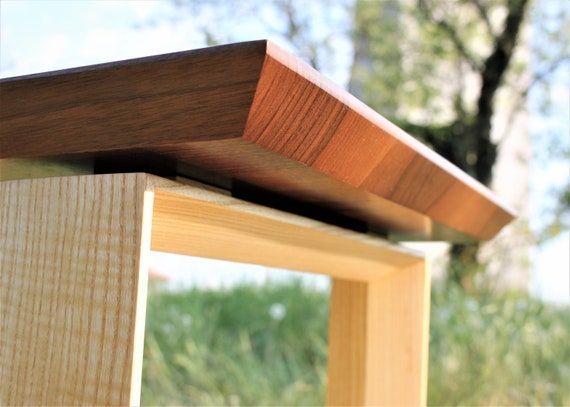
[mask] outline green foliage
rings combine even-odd
[[[224,291],[198,290],[175,292],[154,291],[149,297],[143,378],[142,402],[149,405],[323,405],[326,384],[326,360],[328,293],[310,289],[297,282],[276,285],[235,287]],[[568,405],[570,398],[570,316],[568,307],[556,307],[524,296],[508,294],[471,296],[456,287],[436,287],[432,294],[429,387],[429,405]]]
[[[462,120],[465,115],[475,116],[476,112],[474,100],[465,98],[469,84],[464,80],[467,74],[480,71],[485,58],[489,53],[494,39],[471,1],[446,2],[425,0],[406,2],[399,0],[372,1],[355,0],[352,34],[354,49],[354,59],[351,74],[349,90],[391,120],[433,126],[448,126],[455,120]],[[506,6],[500,2],[484,6],[489,11]],[[446,137],[452,139],[454,135],[447,131]]]
[[[471,296],[456,287],[437,287],[432,294],[430,353],[429,405],[568,405],[570,398],[570,316],[568,307],[556,307],[521,295],[509,294],[494,295],[490,293]]]
[[[328,300],[326,294],[305,288],[299,282],[267,287],[241,286],[225,291],[195,290],[165,293],[156,292],[150,296],[148,305],[142,399],[145,405],[225,405],[320,404],[324,398],[324,384],[326,379],[327,327]]]
[[[402,49],[396,45],[402,36],[403,27],[399,17],[401,13],[401,4],[396,0],[385,0],[380,8],[377,2],[361,1],[356,2],[354,9],[352,39],[355,50],[351,73],[350,92],[356,95],[373,107],[382,107],[381,111],[388,118],[395,118],[400,104],[399,97],[404,81],[404,73],[402,69]]]

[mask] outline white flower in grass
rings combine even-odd
[[[281,320],[285,317],[287,311],[285,306],[283,304],[279,303],[273,303],[269,309],[269,313],[272,319],[280,321]]]

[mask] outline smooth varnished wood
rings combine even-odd
[[[174,169],[183,175],[190,165],[232,180],[245,182],[301,200],[315,203],[363,221],[386,233],[402,233],[409,238],[457,240],[453,234],[444,233],[448,228],[475,239],[490,239],[514,217],[512,211],[487,189],[295,57],[266,41],[256,41],[50,73],[5,79],[0,82],[0,158],[27,158],[53,156],[102,159],[110,157],[141,170],[135,161],[142,154],[153,154],[172,161]]]
[[[36,157],[77,153],[95,153],[138,148],[152,148],[157,145],[238,137],[242,134],[262,66],[265,46],[255,42],[237,46],[225,46],[66,70],[1,80],[0,85],[0,158]]]
[[[142,174],[79,176],[0,182],[0,405],[139,405],[148,265],[146,259],[150,249],[150,206],[146,195],[146,176]]]

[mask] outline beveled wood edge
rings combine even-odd
[[[368,121],[400,141],[402,143],[407,145],[427,160],[438,166],[459,181],[464,183],[498,207],[507,213],[514,219],[517,211],[500,198],[487,187],[466,173],[449,161],[394,124],[353,95],[348,92],[299,58],[295,58],[288,52],[273,42],[267,40],[266,58],[270,57],[302,76],[306,80],[316,85],[352,110],[356,112]]]
[[[22,80],[48,77],[104,69],[108,69],[148,62],[166,61],[190,55],[197,55],[220,52],[226,49],[236,49],[240,47],[250,47],[265,53],[265,62],[269,58],[273,59],[300,75],[303,79],[315,84],[325,92],[346,106],[352,111],[366,120],[404,145],[408,146],[425,160],[439,168],[453,179],[464,185],[476,195],[487,201],[501,213],[492,217],[500,220],[494,220],[493,224],[477,232],[464,230],[460,233],[467,233],[475,238],[486,240],[495,235],[500,228],[514,218],[515,211],[506,204],[487,188],[461,171],[461,170],[403,131],[353,96],[326,78],[321,74],[300,60],[268,40],[260,40],[244,43],[227,45],[140,58],[108,63],[36,74],[0,79],[0,85],[4,82],[16,82]],[[248,116],[245,121],[243,128],[247,127]],[[439,219],[436,223],[441,225],[443,221]],[[239,139],[244,136],[236,135],[235,139]],[[351,185],[351,187],[362,190],[362,188]],[[460,229],[452,226],[446,226],[458,230]],[[262,67],[260,76],[264,74]],[[251,116],[252,109],[248,112]]]
[[[469,176],[456,166],[382,116],[364,103],[319,72],[272,41],[263,39],[238,43],[206,47],[190,50],[129,59],[64,69],[11,77],[0,77],[0,85],[5,82],[11,82],[71,74],[134,65],[142,63],[173,60],[182,57],[221,52],[225,49],[230,49],[238,45],[242,46],[265,47],[266,58],[270,57],[297,73],[310,82],[317,85],[326,92],[375,125],[422,155],[425,159],[434,163],[457,179],[466,184],[497,206],[516,218],[516,211],[480,182]]]

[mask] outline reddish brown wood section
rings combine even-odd
[[[440,239],[450,237],[441,233],[448,228],[477,239],[490,239],[513,218],[513,213],[490,191],[292,55],[265,41],[256,41],[63,71],[2,80],[0,84],[0,158],[11,158],[82,155],[99,157],[120,151],[122,160],[134,153],[149,152],[175,160],[181,173],[186,164],[336,210],[383,229],[422,238]]]

